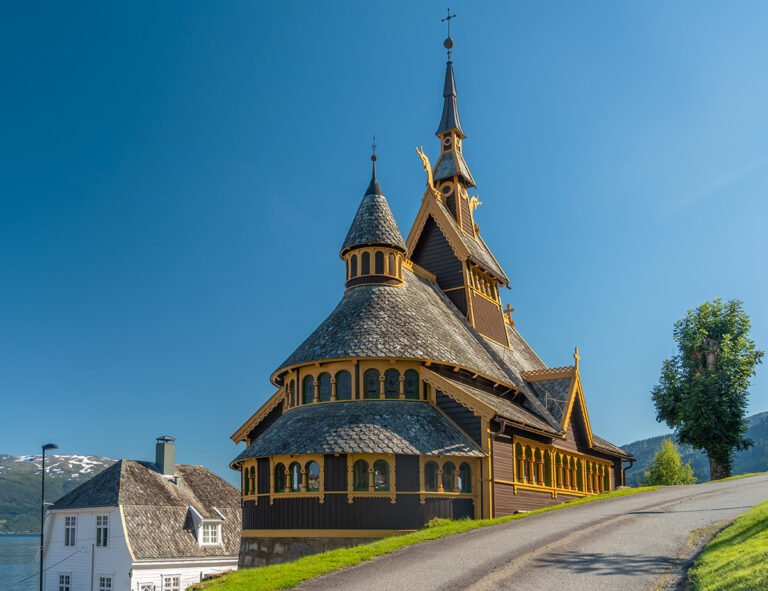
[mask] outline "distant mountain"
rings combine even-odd
[[[26,533],[39,531],[40,494],[42,457],[38,455],[22,456],[0,455],[0,533]],[[113,464],[116,460],[95,456],[67,455],[46,455],[46,502],[53,502],[80,484]]]
[[[748,420],[750,425],[746,437],[754,441],[754,447],[742,452],[737,452],[735,456],[734,475],[746,473],[768,471],[768,411],[751,416]],[[627,474],[627,484],[636,485],[642,480],[643,474],[663,439],[668,438],[674,439],[673,434],[640,440],[621,447],[627,451],[633,454],[638,460]],[[680,446],[680,451],[684,462],[690,462],[695,475],[699,482],[709,480],[709,465],[708,460],[702,452],[696,451],[687,446]]]

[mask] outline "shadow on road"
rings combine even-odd
[[[570,552],[550,554],[543,558],[537,559],[536,563],[540,566],[553,567],[581,574],[586,573],[593,575],[612,575],[663,574],[669,572],[671,568],[679,568],[685,564],[685,560],[661,555],[655,556],[643,556],[616,554]]]

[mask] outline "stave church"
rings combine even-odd
[[[624,471],[633,457],[592,431],[580,375],[578,350],[568,367],[550,367],[541,360],[516,329],[511,307],[504,308],[499,289],[511,284],[501,265],[483,239],[475,215],[474,179],[463,151],[465,136],[460,119],[449,35],[442,112],[437,129],[439,152],[434,167],[421,150],[427,181],[420,208],[406,240],[395,221],[376,172],[375,152],[372,177],[340,248],[345,292],[335,309],[270,376],[275,392],[231,437],[247,447],[230,463],[242,476],[242,528],[240,567],[258,566],[419,529],[434,518],[490,518],[525,511],[615,489],[624,484]]]

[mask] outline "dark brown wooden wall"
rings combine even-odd
[[[479,446],[482,445],[481,423],[481,419],[464,406],[442,392],[438,390],[436,398],[437,405],[450,419],[470,436]]]
[[[453,252],[450,245],[440,229],[430,215],[423,229],[412,256],[413,261],[436,276],[438,285],[443,289],[447,289],[463,285],[464,280],[463,265]]]
[[[552,505],[561,503],[576,497],[559,493],[557,498],[554,500],[549,492],[544,492],[520,490],[514,495],[514,490],[512,485],[508,485],[496,483],[494,487],[494,517],[512,514],[516,511],[528,511]]]
[[[555,440],[555,446],[564,449],[571,451],[575,451],[586,454],[592,453],[588,443],[583,414],[581,407],[577,400],[574,403],[566,433],[566,440]]]
[[[479,295],[473,293],[472,298],[472,303],[474,315],[474,321],[476,329],[482,334],[502,344],[508,344],[506,333],[504,318],[500,310],[496,305]]]
[[[462,197],[460,198],[461,218],[461,225],[463,230],[471,236],[474,236],[474,231],[472,222],[470,209],[468,199]]]

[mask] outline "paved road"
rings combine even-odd
[[[719,483],[665,488],[654,492],[607,500],[529,517],[500,526],[484,528],[404,549],[388,556],[311,581],[298,588],[304,591],[318,591],[473,590],[641,591],[652,590],[662,576],[680,569],[685,560],[681,558],[692,531],[733,518],[750,507],[768,498],[768,475]]]

